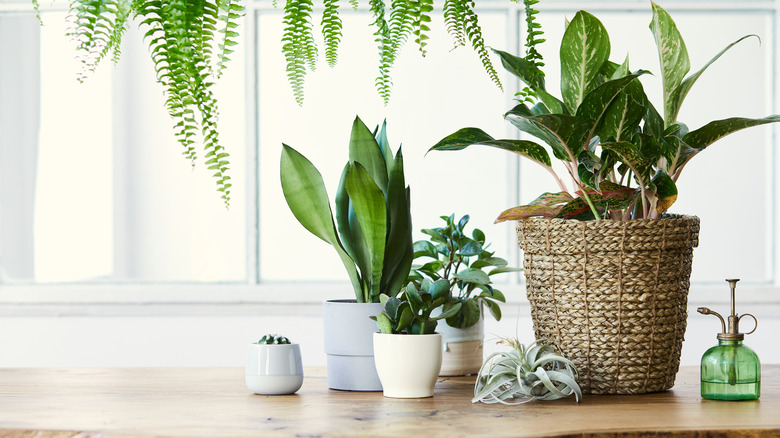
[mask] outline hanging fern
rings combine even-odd
[[[223,70],[236,44],[238,21],[245,9],[239,0],[92,0],[71,0],[69,18],[70,26],[68,34],[77,44],[77,56],[83,66],[78,80],[84,80],[97,66],[101,60],[110,54],[114,62],[119,60],[121,43],[131,16],[139,20],[155,66],[158,81],[164,88],[167,109],[175,124],[174,129],[177,139],[184,149],[183,155],[194,164],[197,157],[196,144],[199,140],[203,142],[205,165],[214,172],[219,192],[228,207],[230,199],[229,155],[219,141],[217,122],[219,113],[217,101],[212,91],[213,81]],[[38,0],[32,0],[35,11],[39,15]],[[213,57],[215,43],[219,50]]]
[[[315,71],[318,54],[318,50],[313,36],[312,23],[313,0],[288,0],[285,5],[283,22],[284,26],[282,41],[283,45],[282,49],[287,63],[286,67],[288,79],[292,87],[296,101],[299,105],[303,104],[304,93],[303,89],[307,62],[310,70]]]
[[[541,0],[523,0],[525,9],[526,31],[526,54],[525,58],[531,67],[531,77],[536,79],[539,82],[543,82],[545,77],[542,67],[544,66],[543,57],[538,51],[536,47],[546,41],[543,37],[543,32],[541,26],[536,20],[538,12],[533,6]],[[535,104],[538,100],[537,94],[527,86],[516,94],[515,99],[522,103]]]
[[[431,19],[431,14],[434,10],[434,0],[369,0],[368,5],[374,19],[372,24],[379,54],[379,73],[375,83],[379,95],[388,105],[392,86],[390,71],[409,36],[414,34],[414,40],[423,56],[427,53]],[[312,27],[313,0],[286,0],[284,14],[283,52],[287,63],[287,75],[297,102],[302,105],[304,83],[308,62],[310,70],[314,70],[312,59],[316,62],[316,45],[314,41]],[[478,55],[491,80],[502,90],[502,86],[488,53],[481,31],[473,0],[445,0],[443,8],[445,21],[448,31],[456,42],[456,46],[462,46],[469,42]],[[323,0],[322,31],[326,48],[326,59],[331,66],[335,65],[337,48],[341,38],[341,21],[335,21],[338,17],[337,0]],[[359,0],[348,0],[353,8],[357,9]]]
[[[321,24],[325,45],[325,57],[328,64],[331,68],[337,64],[337,55],[338,47],[342,34],[342,22],[338,14],[338,0],[324,0],[324,4],[325,8],[323,12]]]

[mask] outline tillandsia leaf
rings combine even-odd
[[[726,47],[716,55],[706,64],[700,70],[684,79],[672,92],[669,98],[669,109],[668,121],[670,125],[676,122],[683,101],[695,82],[704,72],[712,64],[731,48],[735,45],[748,38],[753,37],[757,38],[760,44],[760,38],[756,35],[750,35],[744,36],[733,42]]]
[[[547,191],[529,204],[524,206],[514,207],[501,213],[494,223],[497,223],[505,221],[526,219],[532,217],[545,217],[549,218],[556,217],[564,206],[574,199],[571,194],[565,192],[553,193]]]
[[[512,152],[530,159],[548,167],[551,167],[551,160],[545,148],[533,142],[525,140],[497,140],[479,128],[463,128],[441,140],[427,151],[453,151],[462,150],[468,147],[477,145],[488,146]]]
[[[593,205],[600,211],[609,210],[617,210],[625,208],[631,205],[634,201],[639,192],[638,189],[631,188],[623,186],[607,181],[603,181],[600,185],[600,191],[590,190],[586,191]],[[592,209],[582,197],[577,197],[565,205],[556,216],[558,218],[574,218],[580,215],[586,214]],[[581,192],[576,193],[581,194]]]
[[[669,14],[655,2],[651,2],[653,15],[650,28],[654,36],[658,52],[663,85],[664,121],[665,127],[670,126],[676,119],[672,117],[680,109],[675,107],[676,103],[673,95],[690,69],[690,62],[688,52],[683,39],[675,23]]]
[[[660,215],[670,208],[676,200],[678,195],[678,191],[675,183],[665,170],[659,168],[651,181],[656,189],[656,196],[658,200],[656,204],[656,212]]]
[[[505,114],[505,118],[517,128],[542,140],[551,147],[556,158],[567,161],[574,161],[580,150],[587,145],[587,138],[590,128],[589,124],[584,120],[575,116],[562,114],[532,115],[525,105],[520,104]]]
[[[359,302],[363,296],[361,279],[354,262],[343,248],[337,234],[325,186],[321,175],[309,160],[289,146],[283,145],[280,174],[283,193],[286,201],[294,215],[303,226],[313,234],[334,247],[346,269]]]
[[[374,302],[379,296],[386,242],[387,230],[387,207],[384,195],[364,166],[358,162],[350,162],[346,177],[346,190],[351,200],[369,251],[370,261],[370,268],[368,273],[362,274],[370,279],[370,287],[369,296],[365,298],[366,302]]]
[[[594,80],[602,67],[609,57],[611,48],[608,34],[602,23],[594,16],[584,11],[578,11],[566,29],[560,47],[561,77],[561,89],[563,100],[570,113],[575,113],[588,92],[595,88]]]

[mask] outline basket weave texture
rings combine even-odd
[[[693,248],[698,245],[699,217],[669,215],[662,218],[625,221],[587,221],[535,218],[519,221],[517,226],[519,245],[523,251],[527,291],[536,338],[552,340],[579,369],[579,384],[585,394],[638,394],[668,390],[672,387],[679,367],[681,349],[687,321],[687,300]]]

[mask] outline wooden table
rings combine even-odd
[[[760,401],[738,402],[703,401],[699,396],[698,368],[682,368],[673,391],[639,396],[586,396],[580,404],[572,398],[551,402],[534,402],[518,406],[471,404],[474,377],[440,378],[433,398],[404,400],[384,398],[380,393],[364,393],[327,390],[324,369],[308,369],[303,387],[295,396],[254,396],[244,386],[242,368],[35,369],[0,369],[0,437],[34,437],[38,438],[132,436],[228,437],[239,436],[475,436],[656,437],[662,436],[705,437],[780,437],[780,365],[763,366],[762,396]]]

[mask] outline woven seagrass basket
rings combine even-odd
[[[536,339],[551,339],[579,369],[579,382],[584,394],[638,394],[668,390],[674,385],[687,321],[687,300],[693,248],[698,245],[699,217],[667,215],[656,220],[609,221],[586,221],[536,218],[519,221],[517,228],[520,248],[524,251],[524,269]]]

